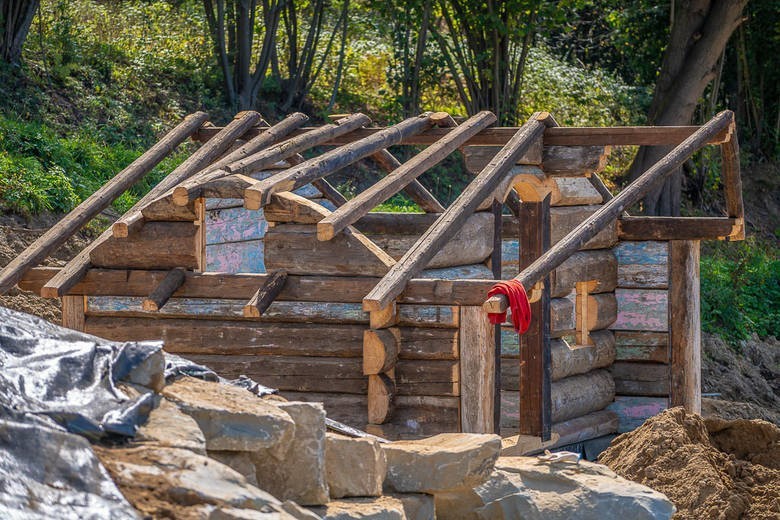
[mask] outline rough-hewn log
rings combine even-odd
[[[364,191],[359,194],[318,224],[317,229],[318,240],[330,240],[343,229],[358,220],[372,209],[395,194],[402,188],[448,156],[469,138],[496,121],[496,117],[492,112],[484,111],[473,116],[463,123],[454,131],[441,140],[422,151],[395,170]]]
[[[671,406],[682,406],[692,413],[701,413],[701,342],[699,265],[700,245],[698,241],[675,241],[669,242],[669,327],[671,350]]]
[[[425,188],[419,181],[415,179],[403,188],[403,192],[407,195],[422,209],[427,213],[441,213],[445,209],[430,191]],[[370,156],[385,172],[390,173],[399,168],[402,164],[387,150],[381,150]]]
[[[553,422],[559,422],[585,415],[589,413],[603,409],[613,401],[615,396],[615,385],[611,374],[606,370],[600,369],[586,374],[573,376],[554,382],[551,389],[552,415]]]
[[[501,456],[528,456],[540,453],[546,449],[553,449],[557,447],[566,446],[616,433],[618,428],[618,415],[609,410],[601,410],[568,420],[552,424],[552,437],[550,441],[543,443],[538,437],[522,436],[505,437],[502,441],[502,447]],[[502,418],[502,423],[508,427],[517,421],[516,417]]]
[[[728,128],[733,121],[733,112],[724,110],[670,152],[633,182],[624,190],[594,213],[515,278],[527,287],[531,287],[559,265],[612,222],[628,207],[637,202],[659,182],[678,168],[696,151],[716,136]],[[507,297],[500,295],[487,300],[485,304],[485,312],[500,312],[508,307]]]
[[[604,199],[602,195],[593,185],[588,178],[580,177],[549,177],[545,182],[551,187],[551,206],[569,206],[584,205],[601,204]]]
[[[368,156],[378,151],[400,143],[404,137],[418,133],[430,127],[432,123],[428,114],[417,117],[411,118],[364,139],[316,157],[262,181],[259,181],[245,191],[245,206],[249,209],[259,209],[270,201],[270,194],[281,191],[291,191],[309,183],[314,180],[328,175],[344,167]]]
[[[162,308],[172,295],[185,281],[185,270],[180,268],[170,270],[162,281],[142,303],[143,310],[148,311],[157,311]]]
[[[265,207],[263,212],[265,219],[269,222],[284,223],[307,224],[315,224],[328,215],[328,210],[322,206],[308,199],[301,197],[290,192],[281,192],[274,195],[270,204]]]
[[[713,240],[734,237],[742,227],[742,221],[736,218],[724,217],[666,217],[634,216],[632,217],[624,217],[618,220],[618,235],[621,240]]]
[[[269,307],[282,291],[287,280],[287,272],[279,270],[272,273],[262,287],[258,290],[244,307],[243,314],[246,317],[260,317]]]
[[[178,125],[166,134],[163,138],[81,203],[29,246],[0,271],[0,294],[4,294],[18,282],[28,270],[38,264],[93,218],[106,208],[125,191],[148,173],[205,122],[208,116],[203,112],[198,112],[188,116]]]
[[[613,250],[617,258],[618,264],[618,287],[628,288],[664,289],[668,287],[668,242],[654,241],[621,241]]]
[[[381,374],[392,370],[395,366],[398,359],[400,348],[400,329],[395,327],[383,329],[371,329],[364,331],[363,340],[363,375],[372,375]]]
[[[597,250],[593,251],[583,251],[574,254],[550,274],[551,285],[551,297],[563,297],[574,290],[577,282],[595,280],[596,282],[589,292],[593,294],[613,291],[617,285],[617,272],[618,268],[616,256],[611,250]]]
[[[739,152],[739,147],[736,129],[732,128],[730,134],[730,139],[721,145],[722,167],[722,173],[727,212],[728,216],[738,219],[739,228],[735,229],[730,238],[734,240],[744,240],[745,236],[744,217],[744,210],[742,194],[742,185],[740,173]]]
[[[193,270],[199,268],[199,259],[196,245],[197,241],[198,227],[189,222],[150,222],[139,231],[124,239],[109,237],[93,248],[89,248],[89,263],[96,267],[124,269],[173,269],[179,267]],[[67,272],[67,267],[60,272]]]
[[[481,308],[473,307],[461,307],[460,351],[461,411],[461,431],[471,433],[495,433],[494,418],[495,363],[495,327],[489,322]]]
[[[616,355],[616,360],[623,361],[631,361],[665,363],[670,363],[669,340],[669,336],[667,332],[647,332],[615,331]]]
[[[377,310],[382,308],[402,292],[406,283],[423,269],[483,200],[491,194],[520,156],[535,142],[540,138],[549,117],[548,113],[536,113],[529,120],[491,162],[466,188],[451,206],[438,218],[436,222],[417,242],[364,299],[364,307],[368,310]]]
[[[587,176],[602,171],[606,165],[607,158],[610,151],[609,147],[595,146],[544,146],[542,168],[547,175]]]
[[[551,228],[551,244],[554,245],[560,241],[604,206],[590,205],[592,206],[572,206],[551,208],[550,212]],[[618,242],[617,223],[613,221],[605,225],[603,229],[589,240],[583,243],[579,249],[599,249],[611,247]]]
[[[390,420],[393,410],[394,397],[396,393],[396,387],[395,382],[388,374],[368,375],[367,406],[368,422],[372,424],[383,424]]]
[[[497,154],[508,141],[496,146],[476,146],[469,144],[475,140],[472,138],[462,147],[462,151],[466,168],[470,172],[475,175],[481,172]],[[542,153],[543,143],[540,141],[535,143],[518,158],[515,164],[530,165],[540,165],[542,161]],[[478,136],[485,132],[483,130]]]
[[[620,395],[665,396],[670,395],[670,366],[663,364],[656,364],[618,361],[610,369],[615,383],[616,393]]]

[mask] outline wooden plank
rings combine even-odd
[[[265,273],[265,246],[263,240],[253,240],[249,241],[232,242],[207,245],[205,249],[206,263],[206,271],[214,273]]]
[[[411,198],[421,209],[427,213],[441,213],[445,209],[441,204],[419,181],[415,179],[403,188],[403,192]],[[387,150],[381,150],[370,157],[384,170],[389,174],[401,167],[401,163]]]
[[[275,271],[258,290],[243,308],[243,316],[248,317],[261,317],[282,291],[287,279],[287,273],[283,271]]]
[[[141,306],[144,311],[151,311],[155,312],[162,308],[172,295],[185,281],[185,271],[180,268],[175,268],[170,271],[162,281],[142,303]]]
[[[596,146],[567,146],[545,145],[543,152],[542,168],[547,175],[566,175],[573,176],[577,175],[586,176],[601,172],[606,165],[610,147]]]
[[[590,206],[572,206],[551,208],[550,212],[551,228],[551,245],[556,244],[598,211],[602,206],[592,205]],[[585,242],[579,249],[599,249],[611,247],[618,242],[617,226],[614,221],[609,223],[592,238]]]
[[[625,288],[665,289],[668,285],[668,249],[667,242],[653,241],[620,241],[613,250],[617,258],[618,265],[617,269],[618,287]]]
[[[62,313],[61,322],[62,326],[74,330],[81,331],[85,331],[85,296],[72,296],[68,295],[61,298],[62,308]]]
[[[618,289],[614,290],[617,303],[617,319],[609,328],[613,330],[636,331],[666,332],[669,326],[668,311],[668,294],[667,290],[647,289]]]
[[[614,363],[610,369],[615,383],[616,393],[620,395],[668,396],[670,392],[670,369],[669,365],[618,361]]]
[[[364,299],[364,309],[377,310],[384,307],[402,292],[407,282],[422,270],[463,224],[485,198],[491,194],[501,181],[502,177],[531,144],[539,139],[550,114],[543,113],[532,116],[516,135],[474,181],[470,183],[452,205],[438,218],[436,222],[390,270],[377,285]]]
[[[682,241],[674,240],[669,243],[669,325],[671,356],[671,406],[683,406],[690,413],[701,414],[701,341],[699,265],[700,245],[698,241]]]
[[[494,428],[495,353],[494,326],[489,322],[480,306],[460,307],[460,344],[459,348],[462,389],[461,394],[461,431],[471,433],[494,433]]]
[[[722,239],[732,236],[735,232],[735,228],[741,227],[741,222],[737,218],[723,217],[689,217],[625,216],[618,220],[618,235],[621,240],[711,240]]]
[[[632,361],[666,363],[670,363],[669,335],[665,332],[645,332],[615,331],[616,353],[616,360],[621,361]]]
[[[262,212],[249,211],[239,207],[239,208],[222,209],[207,211],[205,215],[206,239],[206,244],[216,244],[228,242],[238,242],[262,239],[267,231],[268,225]]]
[[[608,406],[607,409],[616,413],[618,417],[618,433],[623,433],[634,430],[643,424],[646,419],[651,417],[660,413],[668,407],[668,398],[652,397],[624,396],[617,395],[613,403]]]
[[[549,145],[574,146],[676,145],[684,141],[701,127],[695,126],[624,126],[622,127],[551,127],[546,129],[544,135],[544,143]],[[504,146],[517,131],[517,127],[495,127],[486,129],[467,142],[465,146]],[[400,144],[409,145],[431,145],[453,130],[449,128],[431,128],[418,134],[404,139]],[[356,141],[379,132],[383,128],[361,128],[346,135],[322,144],[329,146],[338,146]],[[198,131],[195,138],[202,142],[208,141],[219,131],[220,127],[205,127]],[[721,132],[709,139],[706,144],[720,144],[726,141],[729,135],[729,128],[724,128]],[[247,133],[247,138],[265,132],[264,128],[256,127]],[[296,135],[314,130],[312,127],[304,127],[292,134]]]
[[[445,245],[435,254],[425,268],[429,269],[444,268],[481,263],[490,256],[492,249],[492,230],[494,218],[490,212],[479,212],[470,216],[463,225]],[[415,243],[420,238],[416,235],[403,234],[402,235],[375,234],[366,236],[393,258],[399,260]]]
[[[106,267],[124,269],[172,269],[178,267],[196,270],[199,266],[196,245],[196,235],[199,229],[191,223],[181,222],[151,222],[139,231],[124,239],[107,238],[89,252],[89,262],[96,267]]]
[[[577,282],[595,281],[589,292],[594,294],[614,291],[617,285],[618,273],[618,261],[614,253],[610,250],[579,251],[564,262],[550,274],[552,297],[564,297],[574,290]]]
[[[184,118],[182,122],[167,133],[164,137],[92,194],[38,238],[21,253],[9,262],[0,272],[0,294],[4,294],[18,282],[29,269],[36,266],[93,218],[106,208],[126,190],[147,174],[179,145],[191,135],[207,120],[208,116],[205,112],[196,112]]]
[[[264,240],[266,269],[283,269],[291,274],[305,274],[383,276],[395,262],[392,258],[358,231],[353,229],[346,230],[331,241],[323,242],[316,239],[316,227],[312,225],[281,224],[269,229]]]

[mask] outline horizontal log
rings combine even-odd
[[[618,433],[623,433],[634,430],[643,424],[646,419],[660,413],[664,410],[668,408],[668,398],[662,397],[653,397],[625,396],[617,395],[614,402],[608,406],[608,410],[613,411],[618,417]]]
[[[374,424],[381,424],[389,421],[394,408],[394,399],[397,392],[395,382],[388,374],[381,373],[368,375],[368,387],[367,391],[368,403],[368,422]]]
[[[620,241],[613,250],[618,260],[618,287],[625,288],[667,289],[668,285],[668,242],[652,241]]]
[[[587,414],[583,416],[553,424],[551,428],[551,440],[542,444],[540,438],[522,435],[508,436],[502,440],[502,447],[501,456],[528,456],[540,453],[544,450],[575,444],[605,436],[617,432],[619,422],[617,414],[607,409]],[[511,430],[507,428],[507,435],[511,435]]]
[[[617,259],[611,250],[578,251],[552,272],[550,277],[551,297],[563,297],[574,290],[577,282],[596,280],[596,285],[588,291],[593,294],[615,291],[617,284],[617,272],[618,268]]]
[[[488,280],[493,278],[492,270],[483,263],[478,264],[464,265],[454,267],[426,269],[419,274],[418,279],[437,279],[443,281],[450,280],[454,281],[475,280]]]
[[[496,155],[500,151],[502,146],[475,146],[469,145],[461,148],[463,155],[466,168],[469,172],[475,175],[480,173]],[[540,166],[542,161],[542,143],[541,140],[533,145],[517,160],[516,164],[523,165]]]
[[[360,302],[365,294],[375,285],[379,278],[372,277],[304,276],[290,275],[279,298],[283,301],[349,303]],[[398,299],[400,303],[435,305],[477,305],[481,303],[488,290],[495,284],[496,280],[449,280],[416,278],[410,281]],[[115,296],[146,296],[162,279],[167,271],[157,270],[90,269],[82,280],[68,292],[74,295]],[[257,273],[228,274],[215,272],[203,273],[188,272],[183,286],[173,296],[177,298],[224,298],[249,299],[269,275]],[[55,267],[40,267],[30,270],[18,285],[22,290],[37,291],[60,270]]]
[[[267,231],[268,224],[260,212],[246,210],[242,207],[207,211],[205,215],[206,235],[206,245],[230,242],[237,242],[262,239]]]
[[[618,361],[610,369],[615,382],[616,394],[623,395],[668,396],[670,392],[670,366],[662,364],[627,362]]]
[[[551,233],[551,246],[557,243],[598,210],[602,206],[594,205],[589,206],[580,206],[558,207],[550,209]],[[611,247],[618,241],[617,230],[617,225],[613,222],[605,227],[602,231],[584,244],[580,249],[598,249]]]
[[[618,235],[621,240],[709,240],[724,239],[738,234],[743,227],[741,219],[724,217],[649,217],[637,216],[627,217],[623,216],[618,222]]]
[[[123,269],[172,269],[178,267],[197,270],[200,266],[196,246],[197,227],[191,223],[183,222],[150,222],[137,233],[133,233],[129,237],[118,239],[110,237],[103,241],[91,251],[89,256],[91,264],[97,267],[106,267]]]
[[[545,145],[574,146],[674,145],[678,145],[700,128],[696,126],[627,126],[625,127],[553,127],[545,129],[544,140]],[[517,127],[496,127],[483,130],[467,142],[464,146],[504,146],[517,131]],[[452,128],[432,128],[405,139],[400,144],[409,145],[430,145],[449,133]],[[382,130],[382,128],[362,128],[323,144],[331,146],[339,146],[364,138]],[[205,142],[218,133],[221,127],[203,127],[195,135],[195,139]],[[726,129],[708,141],[708,144],[720,144],[728,138],[728,130]],[[266,130],[256,127],[245,134],[245,138],[250,138]],[[317,127],[304,127],[290,134],[294,136],[314,129]]]
[[[589,176],[594,173],[600,173],[605,168],[610,147],[598,146],[553,146],[545,145],[543,152],[542,170],[548,175]]]
[[[667,332],[645,332],[615,331],[616,353],[616,360],[621,361],[633,361],[646,362],[669,363],[670,359],[669,337]]]
[[[265,247],[262,239],[255,240],[210,244],[205,246],[205,256],[206,264],[205,271],[213,273],[265,273],[264,253]]]
[[[150,203],[141,209],[141,213],[144,221],[148,222],[153,221],[196,221],[198,217],[195,207],[194,201],[184,206],[176,205],[173,201],[172,195],[169,194]]]
[[[386,329],[370,329],[364,331],[363,340],[363,371],[364,375],[379,375],[390,371],[394,369],[397,362],[400,348],[400,333],[398,328],[388,328]]]
[[[648,289],[622,289],[618,288],[615,292],[618,311],[616,321],[609,327],[613,330],[668,332],[668,292],[664,290]]]
[[[450,267],[481,263],[491,254],[493,238],[492,231],[494,218],[491,212],[480,212],[472,215],[457,232],[427,265],[426,269]],[[366,234],[366,236],[396,260],[400,259],[414,244],[420,236],[405,234]]]

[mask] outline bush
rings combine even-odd
[[[761,337],[773,336],[780,337],[780,259],[776,246],[761,243],[753,238],[747,241],[735,243],[720,243],[712,246],[712,251],[701,258],[702,327],[704,331],[717,334],[732,342],[749,338],[754,333]]]

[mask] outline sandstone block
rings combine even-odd
[[[196,421],[191,417],[179,410],[176,405],[164,398],[160,398],[158,406],[150,413],[148,421],[140,427],[134,440],[144,443],[153,443],[160,446],[187,449],[201,455],[206,455],[206,440]]]
[[[428,495],[418,494],[383,496],[375,498],[357,498],[343,499],[330,502],[324,507],[310,508],[326,520],[435,520],[433,497]]]
[[[143,361],[132,369],[128,375],[123,378],[125,381],[143,386],[151,389],[156,392],[160,392],[165,385],[165,359],[164,354],[158,343],[157,350],[150,355]]]
[[[185,377],[163,388],[162,394],[177,404],[180,409],[192,417],[198,424],[205,437],[207,449],[223,451],[251,451],[276,447],[282,448],[293,435],[295,426],[293,421],[285,411],[243,389],[223,384]]]
[[[335,498],[352,497],[369,497],[381,495],[387,467],[386,455],[376,440],[365,438],[351,438],[327,432],[326,441],[326,469],[328,485],[331,497]]]
[[[231,468],[243,476],[251,485],[258,486],[256,475],[256,468],[252,460],[249,452],[225,451],[221,451],[209,450],[208,456]]]
[[[257,481],[260,487],[268,491],[281,500],[292,500],[302,505],[320,505],[329,501],[329,493],[325,468],[325,412],[321,403],[288,402],[278,404],[279,409],[289,414],[295,424],[294,434],[285,451],[261,450],[255,451],[251,456],[256,468]]]
[[[450,490],[473,488],[488,479],[501,449],[500,436],[484,434],[447,433],[416,441],[399,441],[381,445],[387,456],[388,469],[385,484],[388,488],[397,492],[417,492],[432,493]]]

